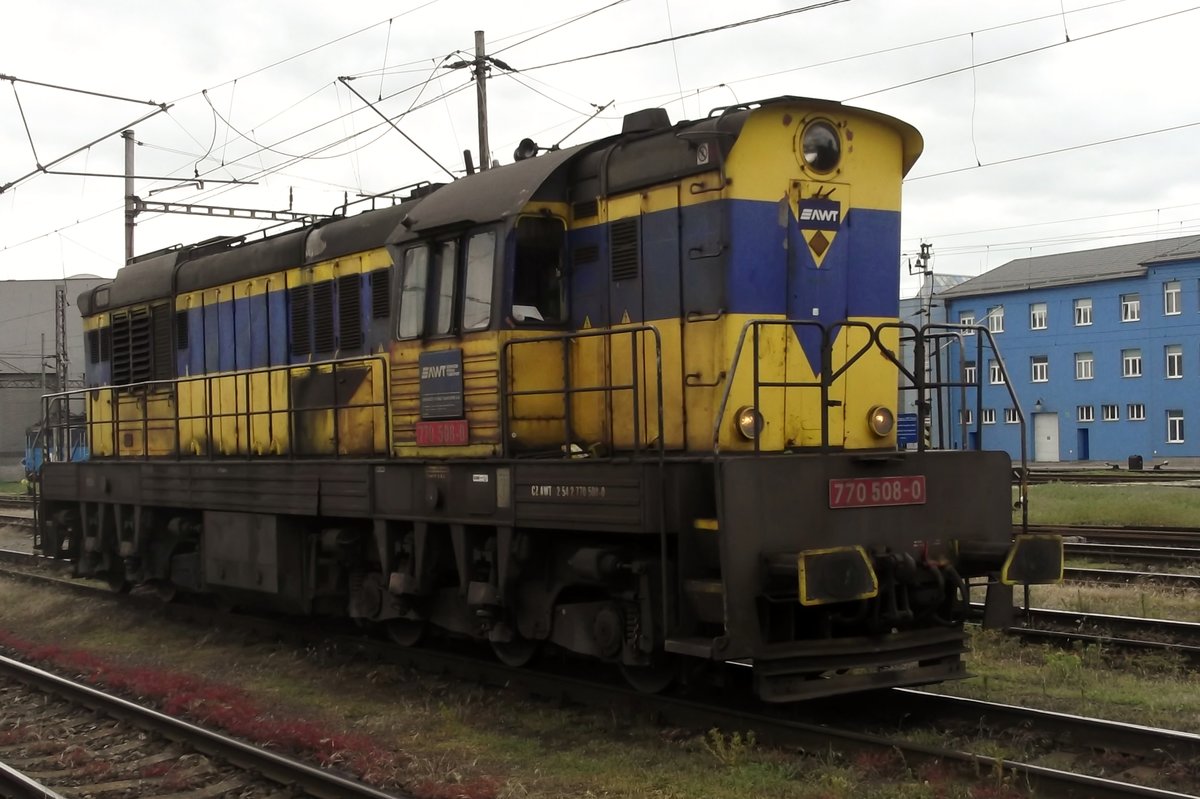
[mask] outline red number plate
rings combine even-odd
[[[926,482],[924,474],[876,478],[837,478],[829,480],[829,508],[845,508],[925,504],[926,500]]]
[[[420,446],[461,446],[469,444],[469,429],[467,420],[451,420],[447,421],[425,421],[417,422],[415,428],[416,443]]]

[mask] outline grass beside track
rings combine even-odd
[[[1029,522],[1033,524],[1069,524],[1105,526],[1195,527],[1200,527],[1200,489],[1184,486],[1152,485],[1089,485],[1064,483],[1029,486]],[[1020,510],[1014,510],[1013,521],[1020,522]],[[1013,494],[1014,503],[1018,496],[1015,488]]]

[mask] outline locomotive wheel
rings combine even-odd
[[[514,634],[513,639],[506,642],[492,641],[491,646],[497,658],[504,664],[510,667],[519,668],[526,666],[536,656],[541,641],[526,639]]]
[[[426,621],[401,618],[394,618],[386,621],[384,626],[389,639],[396,644],[407,647],[416,646],[423,638],[427,628]]]
[[[663,653],[652,654],[650,664],[642,666],[629,665],[622,663],[620,667],[622,675],[628,684],[640,693],[653,694],[660,693],[672,685],[678,676],[680,667],[680,663],[676,657]]]

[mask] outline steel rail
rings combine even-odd
[[[0,762],[0,795],[8,799],[68,799],[62,795],[41,784],[19,771]]]
[[[310,795],[324,799],[395,799],[395,795],[386,793],[353,779],[300,762],[232,738],[227,737],[190,723],[66,679],[8,657],[0,656],[0,669],[19,681],[151,731],[170,739],[182,742],[204,753],[258,774],[269,780],[285,785],[298,787]]]
[[[1180,574],[1156,572],[1144,572],[1124,570],[1064,567],[1064,578],[1069,581],[1098,583],[1112,585],[1127,585],[1141,583],[1152,583],[1163,586],[1171,586],[1192,589],[1200,589],[1200,575],[1192,574]]]
[[[1066,542],[1063,547],[1066,554],[1081,557],[1103,558],[1114,560],[1141,562],[1172,562],[1200,560],[1200,548],[1143,544],[1103,543],[1099,542]]]

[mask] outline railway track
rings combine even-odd
[[[1200,736],[970,700],[917,691],[886,691],[862,701],[839,700],[805,705],[803,709],[763,705],[747,708],[744,703],[708,696],[648,696],[574,668],[515,669],[487,660],[450,651],[405,648],[363,637],[316,631],[311,627],[221,615],[222,627],[236,626],[248,632],[334,648],[339,651],[480,683],[513,687],[528,694],[652,716],[666,724],[694,729],[753,730],[760,741],[817,751],[866,752],[893,758],[898,751],[908,765],[934,761],[960,769],[968,777],[982,773],[1010,775],[1017,784],[1029,785],[1041,795],[1174,798],[1187,795],[1086,774],[986,756],[976,752],[933,746],[894,735],[895,729],[954,724],[966,731],[986,729],[1009,735],[1022,730],[1050,734],[1078,749],[1081,763],[1097,751],[1120,752],[1141,758],[1200,758]],[[211,611],[183,605],[160,606],[169,617],[212,624]],[[61,581],[70,590],[82,590],[95,599],[103,593],[74,581]],[[27,564],[47,564],[47,560],[13,552],[6,560],[24,559]],[[746,669],[730,664],[730,681],[747,678]],[[147,598],[107,595],[111,602],[152,601]],[[873,734],[872,729],[888,729],[887,735]],[[1104,765],[1094,765],[1092,769],[1101,774]]]
[[[0,655],[0,699],[7,719],[5,745],[0,747],[7,768],[0,770],[0,794],[17,799],[53,797],[86,797],[115,792],[142,797],[167,796],[179,799],[223,796],[278,796],[282,785],[290,789],[286,796],[356,799],[391,799],[391,795],[334,772],[317,768],[222,735]]]
[[[1200,482],[1200,471],[1183,469],[1152,469],[1143,470],[1113,469],[1104,470],[1030,469],[1027,478],[1029,484],[1034,485],[1061,482],[1084,484],[1112,484],[1116,483],[1143,484],[1173,483],[1195,481]],[[1019,483],[1019,472],[1014,470],[1014,484]]]

